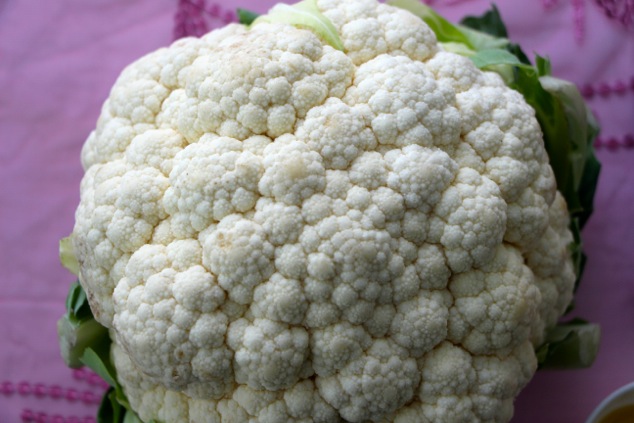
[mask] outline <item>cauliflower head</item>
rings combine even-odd
[[[315,5],[336,31],[344,49],[334,48],[311,30],[265,21],[249,28],[235,23],[199,38],[184,38],[133,63],[119,77],[81,154],[85,171],[72,239],[83,285],[96,319],[110,331],[112,361],[132,407],[144,421],[179,422],[507,422],[513,414],[513,400],[537,370],[534,349],[571,301],[575,278],[568,245],[572,240],[566,204],[557,189],[534,110],[495,73],[479,71],[469,59],[444,50],[429,27],[411,13],[371,0],[318,0]]]

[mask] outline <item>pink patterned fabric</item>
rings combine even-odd
[[[78,184],[82,175],[78,151],[94,124],[108,91],[123,66],[139,56],[186,35],[199,35],[236,18],[233,9],[236,5],[263,13],[275,1],[145,0],[55,0],[0,0],[0,267],[0,422],[93,422],[99,397],[106,387],[96,374],[86,370],[70,371],[59,358],[54,323],[63,312],[65,295],[73,277],[57,263],[57,241],[72,230],[74,209],[78,201]],[[535,52],[552,57],[554,75],[572,80],[579,86],[604,128],[597,146],[603,169],[596,201],[597,211],[583,231],[589,260],[574,314],[603,325],[603,347],[593,368],[575,372],[541,371],[517,400],[515,423],[582,422],[607,393],[634,379],[634,265],[634,225],[631,220],[634,215],[634,39],[632,28],[633,4],[632,0],[545,0],[538,2],[496,1],[509,29],[511,38],[521,44],[527,53]],[[489,7],[490,0],[426,0],[454,22],[466,14],[479,14]]]
[[[236,21],[236,14],[234,10],[222,6],[221,4],[213,2],[206,3],[205,0],[178,0],[178,8],[175,15],[174,30],[174,38],[176,39],[187,36],[201,36],[216,27]]]
[[[602,8],[606,16],[617,21],[630,31],[634,29],[634,0],[596,0],[597,4]]]

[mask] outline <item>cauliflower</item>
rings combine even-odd
[[[110,358],[130,407],[143,421],[180,422],[507,422],[512,416],[514,399],[537,369],[536,349],[571,302],[576,276],[569,245],[574,241],[566,202],[558,189],[535,110],[496,73],[479,69],[470,58],[449,51],[425,22],[407,11],[370,0],[319,0],[298,5],[303,21],[294,26],[279,21],[293,8],[281,5],[250,27],[234,23],[199,38],[184,38],[133,63],[120,75],[80,156],[85,170],[72,240],[81,282],[96,320],[110,331]]]

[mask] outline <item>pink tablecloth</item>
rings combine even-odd
[[[169,43],[173,39],[175,11],[189,1],[163,0],[0,0],[0,423],[12,423],[39,414],[42,421],[72,421],[71,416],[94,416],[97,398],[104,388],[90,372],[73,372],[65,368],[58,354],[54,321],[63,313],[63,301],[73,276],[60,267],[57,258],[57,241],[72,230],[74,209],[78,201],[78,184],[82,174],[78,156],[81,144],[94,125],[101,104],[122,66],[144,53]],[[609,10],[620,2],[580,0],[558,0],[524,2],[497,0],[512,35],[529,52],[535,51],[553,58],[555,74],[572,80],[584,89],[604,128],[599,156],[604,165],[596,205],[598,210],[585,229],[586,249],[590,257],[575,313],[603,325],[603,345],[593,369],[574,372],[539,372],[517,401],[515,422],[581,422],[601,399],[614,389],[634,379],[634,148],[634,56],[633,1],[622,0],[620,9]],[[467,13],[479,13],[489,6],[489,0],[432,1],[441,12],[454,19]],[[224,19],[235,2],[226,1],[214,6],[207,0],[206,6],[218,17],[207,22],[213,26]],[[273,1],[242,1],[242,6],[263,12]],[[197,28],[182,24],[196,22],[191,14],[181,14],[177,33]]]

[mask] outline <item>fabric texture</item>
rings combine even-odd
[[[57,241],[71,232],[82,171],[78,158],[81,145],[95,124],[102,103],[122,67],[142,55],[185,35],[199,35],[236,18],[233,9],[238,3],[225,0],[56,0],[0,0],[0,221],[0,422],[38,421],[55,422],[92,422],[105,384],[89,370],[67,370],[58,353],[55,322],[64,311],[64,299],[73,276],[58,264]],[[603,338],[599,355],[592,369],[577,371],[540,371],[518,399],[513,423],[544,422],[582,422],[607,394],[634,379],[634,265],[634,226],[630,221],[634,214],[634,7],[633,1],[581,0],[546,0],[531,2],[496,1],[513,41],[520,43],[528,54],[535,52],[552,58],[554,75],[576,82],[595,112],[603,128],[598,144],[598,156],[603,165],[595,205],[596,211],[584,230],[585,247],[589,260],[572,315],[602,324]],[[440,0],[426,1],[453,22],[468,14],[479,15],[490,6],[490,0]],[[265,12],[275,1],[240,0],[239,7]]]

